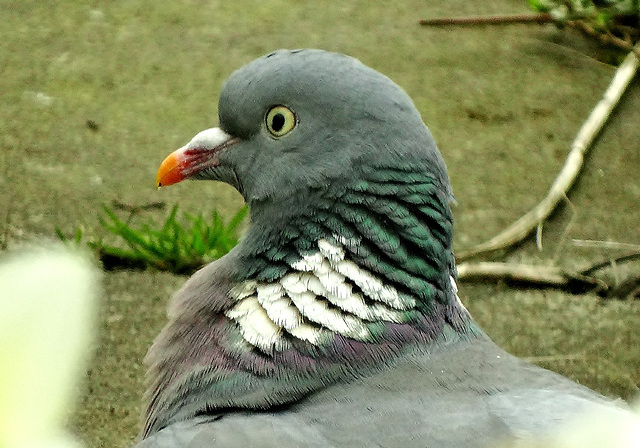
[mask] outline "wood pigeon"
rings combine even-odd
[[[189,179],[221,180],[238,189],[250,207],[251,224],[245,237],[230,253],[198,271],[172,298],[168,323],[149,350],[147,405],[140,448],[280,447],[480,447],[543,433],[582,411],[598,408],[626,414],[623,406],[561,376],[515,358],[496,346],[472,319],[458,297],[452,242],[451,189],[445,165],[430,133],[408,95],[386,76],[345,55],[310,49],[275,51],[235,71],[222,87],[219,100],[219,127],[202,131],[163,161],[158,173],[159,187]]]

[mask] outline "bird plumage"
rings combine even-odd
[[[204,131],[165,161],[158,175],[160,186],[188,178],[222,180],[238,188],[251,208],[251,225],[244,239],[228,255],[198,271],[173,298],[168,323],[149,352],[149,386],[144,439],[138,447],[286,446],[481,446],[510,437],[542,432],[593,403],[609,405],[606,399],[558,375],[522,362],[495,346],[477,326],[457,297],[452,242],[451,190],[445,166],[432,137],[406,93],[386,77],[351,58],[317,49],[274,52],[234,72],[222,88],[219,106],[220,128]]]

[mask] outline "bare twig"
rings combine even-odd
[[[451,18],[441,18],[425,19],[419,20],[419,24],[425,26],[444,26],[459,25],[463,26],[474,25],[496,25],[503,24],[526,23],[549,23],[554,21],[553,17],[547,13],[540,13],[538,14],[523,14],[484,16],[474,16]]]
[[[624,249],[631,250],[640,251],[640,245],[636,244],[610,241],[592,240],[572,239],[572,244],[577,247],[595,248],[608,249]]]
[[[496,262],[480,262],[476,263],[462,263],[458,265],[458,277],[461,281],[470,280],[505,280],[518,282],[535,286],[544,286],[583,292],[605,286],[598,279],[577,273],[573,273],[556,266],[538,266]]]
[[[593,276],[596,271],[610,266],[615,263],[629,262],[640,258],[640,252],[634,252],[614,259],[609,259],[587,267],[579,271],[569,271],[557,266],[541,266],[496,262],[460,263],[457,268],[459,281],[511,281],[537,287],[551,287],[575,293],[584,293],[588,291],[594,291],[602,296],[614,298],[621,298],[638,295],[640,291],[640,275],[633,275],[621,281],[616,281],[612,284]]]
[[[577,209],[570,199],[565,195],[564,199],[571,212],[571,216],[562,233],[556,248],[552,259],[556,261],[559,259],[562,253],[562,250],[565,245],[567,238],[577,219],[578,215]]]
[[[580,31],[584,34],[598,40],[605,45],[611,45],[626,51],[636,52],[637,55],[640,56],[640,49],[634,48],[633,43],[617,37],[609,32],[602,32],[595,29],[583,20],[577,20],[573,21],[568,21],[566,24]]]
[[[558,286],[566,285],[566,277],[561,269],[556,267],[538,266],[505,263],[499,262],[479,262],[477,263],[462,263],[457,266],[458,272],[458,278],[462,281],[470,279],[513,280],[517,280],[541,285]]]
[[[161,210],[165,208],[166,204],[164,201],[160,201],[152,202],[146,204],[140,205],[134,205],[122,202],[116,199],[111,202],[114,208],[127,211],[131,213],[137,213],[141,211],[154,210]]]
[[[540,222],[537,227],[536,230],[536,244],[538,251],[542,252],[543,248],[542,242],[543,228],[543,222]]]
[[[635,51],[640,57],[640,51],[634,48],[631,36],[637,36],[637,29],[613,23],[612,28],[623,34],[627,39],[620,38],[608,31],[596,29],[589,24],[587,20],[580,19],[570,20],[563,20],[555,18],[549,13],[539,13],[537,14],[517,14],[501,15],[454,17],[449,17],[426,19],[419,20],[419,24],[423,26],[466,26],[520,24],[532,24],[556,23],[574,28],[591,38],[595,38],[603,44],[617,47],[625,51]]]
[[[630,52],[617,70],[612,81],[601,100],[592,111],[588,118],[579,131],[572,145],[571,150],[560,173],[552,185],[546,197],[535,207],[515,222],[509,227],[491,239],[469,250],[458,254],[458,261],[510,247],[522,241],[543,221],[553,212],[558,204],[565,196],[579,174],[583,164],[584,155],[602,128],[630,82],[636,73],[640,62],[636,52]],[[640,51],[640,43],[633,48]]]
[[[129,212],[128,218],[126,219],[126,223],[129,225],[134,216],[143,211],[154,210],[160,210],[165,209],[166,203],[162,201],[152,202],[146,204],[140,205],[134,205],[122,202],[116,199],[115,198],[112,202],[113,207],[117,209],[124,210]]]
[[[614,258],[610,258],[606,260],[596,263],[580,271],[580,275],[589,276],[598,270],[611,266],[614,264],[619,264],[632,261],[640,258],[640,252],[636,251]]]

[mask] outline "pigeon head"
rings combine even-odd
[[[348,56],[319,50],[280,50],[258,59],[234,72],[223,85],[219,101],[219,126],[200,132],[190,142],[167,157],[158,171],[158,186],[169,185],[188,178],[224,181],[232,185],[243,195],[250,208],[252,225],[232,256],[225,259],[236,281],[278,282],[292,272],[306,272],[324,269],[339,259],[363,267],[376,276],[374,283],[395,288],[400,296],[406,293],[407,303],[417,303],[421,313],[431,309],[434,300],[447,304],[456,299],[451,280],[455,275],[452,242],[451,192],[445,165],[432,137],[408,95],[389,78]],[[355,291],[368,289],[357,283],[363,275],[349,271],[349,267],[339,267],[338,277],[348,271]],[[370,291],[364,296],[377,297],[378,292]],[[396,309],[407,311],[403,304]]]
[[[234,72],[223,86],[219,101],[219,127],[206,130],[198,134],[186,145],[166,158],[158,173],[158,186],[166,186],[188,178],[225,181],[235,187],[250,205],[263,201],[276,201],[330,185],[341,179],[358,177],[363,169],[409,163],[432,174],[445,196],[450,194],[445,167],[430,134],[408,95],[390,79],[350,57],[320,50],[280,50],[256,60]]]

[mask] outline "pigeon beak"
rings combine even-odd
[[[188,178],[205,169],[215,167],[219,165],[218,153],[223,150],[239,142],[239,138],[233,137],[218,128],[213,128],[201,132],[194,137],[188,144],[168,155],[161,164],[157,173],[156,183],[158,187],[168,186],[179,182]]]
[[[161,164],[157,173],[157,178],[156,180],[158,188],[165,186],[174,184],[183,180],[187,177],[184,175],[185,167],[183,163],[184,158],[185,146],[175,151],[165,158]]]

